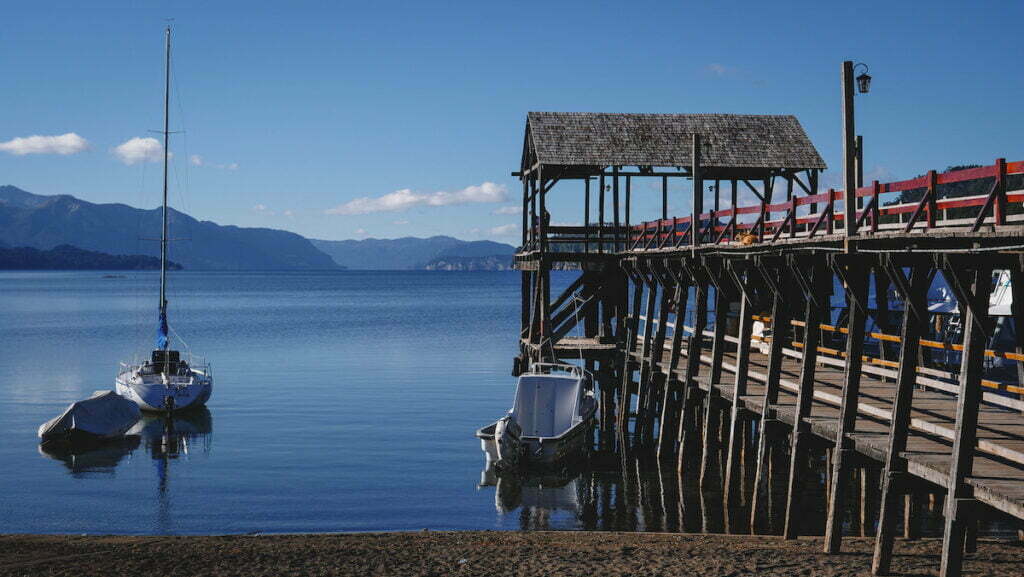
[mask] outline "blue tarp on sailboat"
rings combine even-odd
[[[168,346],[168,326],[165,312],[160,312],[159,322],[155,344],[156,344],[156,349],[166,349]]]

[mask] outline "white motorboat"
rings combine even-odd
[[[92,396],[85,400],[74,402],[60,415],[42,424],[38,430],[38,436],[44,443],[61,442],[78,444],[83,443],[100,442],[121,437],[140,420],[140,411],[137,404],[111,391],[96,391]]]
[[[204,405],[211,396],[213,384],[212,375],[209,364],[183,361],[179,352],[170,348],[166,292],[167,285],[168,221],[168,157],[170,77],[171,30],[169,26],[166,30],[165,92],[164,107],[163,156],[163,188],[160,289],[159,298],[159,321],[155,349],[148,361],[123,363],[115,380],[116,391],[139,405],[142,410],[168,412]]]
[[[593,392],[593,382],[590,373],[575,365],[549,363],[535,363],[518,380],[514,404],[508,415],[476,432],[486,456],[499,469],[512,469],[524,466],[549,466],[585,456],[589,450],[588,441],[599,402]]]

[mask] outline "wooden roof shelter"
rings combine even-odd
[[[621,239],[631,222],[631,177],[661,177],[662,219],[668,219],[669,179],[691,179],[693,183],[690,199],[692,223],[716,220],[724,200],[736,208],[740,183],[746,186],[766,206],[771,204],[777,178],[785,179],[787,200],[792,199],[797,187],[810,197],[818,194],[818,173],[827,167],[794,115],[580,113],[576,112],[528,112],[519,172],[512,173],[523,181],[523,251],[545,252],[547,234],[558,234],[563,242],[567,234],[582,234],[585,248],[593,231],[602,239],[608,234],[614,236],[616,250],[622,247]],[[565,180],[584,181],[583,227],[551,227],[544,197],[557,182]],[[598,180],[596,231],[592,230],[590,183]],[[721,181],[732,184],[727,199],[722,198]],[[707,203],[712,212],[705,215],[705,196],[713,191],[713,198]],[[620,203],[620,180],[624,185],[624,203]],[[610,192],[611,207],[606,207],[606,192]],[[707,192],[704,187],[705,181],[714,183]],[[735,210],[731,222],[739,223]]]
[[[648,114],[528,112],[521,173],[527,175],[541,167],[552,167],[560,178],[582,177],[598,173],[608,166],[635,166],[650,172],[655,166],[690,170],[693,164],[693,135],[700,135],[700,162],[705,178],[755,178],[811,169],[820,170],[827,167],[796,118],[790,115],[686,114]]]

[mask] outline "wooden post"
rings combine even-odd
[[[523,187],[522,226],[522,250],[526,250],[528,241],[529,225],[529,197],[530,199],[528,179],[524,177],[521,178]]]
[[[627,175],[625,178],[625,208],[624,225],[627,230],[628,231],[630,227],[631,197],[631,176]],[[627,236],[625,237],[627,246],[623,247],[628,249],[629,236],[627,232]]]
[[[830,285],[825,283],[826,271],[825,267],[817,262],[813,262],[806,266],[801,266],[791,273],[798,275],[806,271],[809,275],[805,288],[804,332],[800,378],[794,423],[791,440],[791,455],[787,496],[784,535],[785,539],[794,539],[798,536],[799,510],[802,504],[803,478],[807,458],[808,426],[805,419],[810,415],[813,398],[814,380],[820,331],[819,327],[822,311],[827,305],[827,290]],[[812,257],[812,259],[820,260],[821,256]],[[831,282],[831,274],[827,278]]]
[[[614,232],[613,234],[615,250],[617,252],[621,250],[620,243],[620,233],[619,229],[620,223],[619,183],[619,166],[613,166],[613,218]]]
[[[584,253],[589,253],[590,231],[590,178],[589,176],[584,179]]]
[[[668,220],[668,176],[662,176],[662,209],[661,216],[662,220]]]
[[[737,339],[736,362],[736,369],[733,385],[733,399],[729,419],[728,446],[723,487],[724,493],[724,507],[728,512],[741,502],[742,493],[741,476],[739,472],[742,457],[740,453],[743,442],[743,417],[741,412],[743,404],[742,398],[747,395],[747,384],[752,325],[753,325],[750,281],[754,275],[748,275],[744,284],[744,280],[734,268],[733,278],[737,284],[737,290],[740,297],[740,306]],[[727,521],[731,516],[727,514]]]
[[[869,271],[868,261],[862,257],[851,255],[835,263],[841,269],[849,312],[848,333],[846,348],[846,364],[837,435],[833,454],[832,485],[828,501],[824,550],[827,554],[840,551],[842,534],[842,516],[850,471],[849,460],[854,447],[848,436],[854,433],[857,414],[867,307]]]
[[[636,346],[639,327],[639,317],[643,288],[643,284],[635,270],[631,275],[633,283],[632,313],[627,320],[627,334],[624,345],[623,367],[617,421],[621,441],[624,446],[628,433],[628,423],[630,406],[632,402],[632,373],[636,363],[632,358],[632,354]]]
[[[692,177],[693,181],[692,210],[692,215],[690,225],[691,235],[691,244],[696,247],[700,244],[699,239],[701,227],[701,215],[703,211],[703,181],[701,175],[701,142],[699,133],[692,134]]]
[[[1007,194],[1007,185],[1006,181],[1007,171],[1006,161],[1003,157],[995,160],[996,173],[995,191],[995,197],[993,205],[993,218],[995,226],[1000,226],[1006,224]]]
[[[967,525],[974,513],[973,490],[964,480],[972,474],[974,453],[977,445],[977,429],[981,390],[982,369],[988,328],[988,305],[991,286],[991,268],[980,258],[976,269],[963,273],[963,268],[970,265],[957,259],[955,267],[949,261],[943,271],[952,288],[958,276],[965,301],[960,302],[960,309],[964,315],[962,360],[959,377],[960,388],[957,403],[952,459],[947,485],[948,489],[945,506],[945,519],[940,576],[945,577],[960,576]]]
[[[709,480],[708,472],[709,463],[717,446],[717,441],[713,429],[719,425],[718,410],[718,401],[719,393],[716,386],[720,384],[726,339],[726,311],[729,305],[726,274],[724,261],[719,261],[713,269],[705,263],[705,269],[710,278],[712,274],[717,280],[715,287],[715,322],[712,340],[711,369],[709,373],[708,384],[707,402],[705,406],[703,444],[700,481],[703,488]]]
[[[875,533],[874,527],[878,501],[879,481],[879,471],[874,467],[863,467],[860,472],[860,507],[859,512],[861,532],[861,536],[867,536]]]
[[[661,286],[661,298],[659,304],[657,328],[652,345],[648,362],[648,387],[647,405],[645,409],[644,432],[649,441],[653,441],[653,425],[655,417],[658,416],[657,406],[661,397],[657,393],[657,383],[661,380],[655,376],[663,372],[667,379],[668,371],[659,371],[658,367],[663,358],[669,312],[671,307],[673,291],[662,275],[656,269],[657,263],[651,262],[652,281]],[[663,427],[663,420],[658,427]]]
[[[726,342],[727,311],[730,304],[728,285],[732,284],[725,278],[725,260],[719,262],[714,270],[708,269],[708,274],[715,274],[718,280],[715,286],[715,320],[712,344],[712,358],[709,387],[720,383]]]
[[[854,236],[856,232],[856,203],[852,192],[856,189],[856,147],[855,134],[853,61],[843,61],[842,66],[842,87],[843,103],[842,107],[843,121],[843,179],[845,192],[844,209],[844,227],[846,236]]]
[[[783,294],[785,285],[773,288],[772,325],[772,338],[769,349],[768,364],[760,422],[761,432],[758,441],[756,464],[751,510],[751,527],[754,532],[758,532],[765,520],[767,494],[769,487],[768,479],[771,465],[770,429],[776,421],[775,405],[778,399],[785,338],[790,331],[790,314],[786,301],[789,295]],[[766,278],[776,272],[762,264],[761,269]],[[780,275],[784,278],[788,275]]]
[[[703,279],[694,279],[695,299],[694,333],[687,341],[687,353],[686,366],[683,378],[683,417],[680,423],[679,432],[679,448],[678,471],[683,472],[686,458],[691,456],[693,439],[695,414],[692,409],[698,393],[696,381],[698,377],[700,364],[700,357],[703,346],[703,332],[707,323],[708,303],[707,305],[708,289],[707,281]],[[691,262],[691,271],[693,266]]]
[[[604,247],[605,206],[606,204],[605,193],[606,191],[605,176],[603,169],[599,176],[598,211],[598,253],[604,253]]]
[[[874,575],[888,575],[890,568],[900,496],[905,489],[906,460],[901,455],[906,448],[918,360],[922,328],[928,319],[917,317],[926,314],[927,294],[929,273],[923,265],[916,264],[911,267],[909,294],[902,295],[907,303],[901,334],[901,347],[898,358],[899,367],[891,417],[887,453],[882,479],[882,496],[872,566]],[[901,271],[894,269],[891,273],[902,275]]]
[[[658,287],[649,270],[639,270],[640,276],[647,287],[647,294],[645,312],[645,319],[643,335],[643,343],[639,357],[640,370],[638,384],[638,391],[637,414],[634,426],[634,441],[642,433],[646,418],[647,401],[651,367],[648,362],[653,342],[652,335],[654,324],[654,316]]]
[[[685,318],[688,299],[689,287],[688,283],[684,283],[682,275],[676,275],[674,269],[668,268],[669,272],[674,278],[676,282],[675,315],[675,322],[669,360],[666,370],[666,378],[660,425],[658,453],[659,459],[663,459],[670,455],[675,448],[675,443],[681,415],[684,384],[677,378],[676,369],[679,359],[684,332],[683,326]]]

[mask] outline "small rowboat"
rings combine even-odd
[[[141,417],[139,406],[134,402],[108,390],[109,391],[97,391],[87,399],[73,403],[60,415],[41,425],[37,435],[45,442],[66,442],[73,443],[102,441],[123,436]]]
[[[551,363],[534,363],[530,370],[519,377],[514,404],[508,415],[478,430],[476,434],[489,461],[493,461],[498,470],[507,470],[527,466],[547,467],[587,455],[589,448],[587,443],[599,403],[593,393],[593,381],[590,373],[574,365]]]

